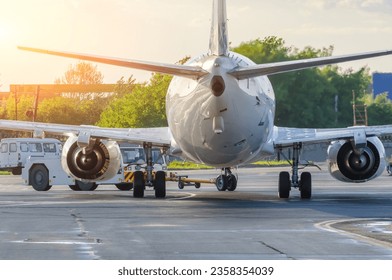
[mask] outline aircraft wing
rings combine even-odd
[[[143,61],[126,59],[110,57],[98,56],[85,54],[66,52],[47,50],[36,48],[25,47],[19,46],[18,49],[28,51],[65,57],[97,62],[107,64],[131,68],[156,72],[173,75],[180,76],[197,79],[209,73],[200,67],[183,65],[169,64],[159,63]]]
[[[44,123],[20,121],[4,120],[0,120],[0,129],[4,130],[32,132],[35,137],[44,137],[45,133],[68,136],[75,135],[77,136],[82,135],[94,138],[115,140],[116,141],[125,141],[136,144],[142,144],[145,142],[151,143],[156,147],[170,146],[171,140],[171,135],[168,127],[152,128],[132,128],[128,129],[118,128],[104,128],[93,126],[82,126]]]
[[[354,139],[355,142],[359,143],[363,143],[367,137],[377,136],[378,137],[392,135],[392,125],[386,125],[382,126],[358,126],[345,128],[323,129],[288,128],[284,127],[274,127],[274,143],[275,147],[289,147],[293,145],[293,143],[302,143],[309,144],[330,142],[331,141],[345,139]]]
[[[321,66],[344,62],[352,61],[374,57],[383,56],[392,54],[392,50],[386,50],[382,51],[379,51],[362,53],[350,55],[335,56],[296,60],[272,63],[262,64],[246,67],[240,67],[233,70],[228,73],[230,74],[238,79],[245,79],[259,76],[276,74]]]

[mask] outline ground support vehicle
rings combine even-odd
[[[23,180],[26,185],[31,185],[35,190],[40,191],[47,191],[54,185],[68,185],[76,188],[78,183],[72,178],[64,172],[61,165],[61,161],[57,158],[47,158],[40,156],[30,156],[26,161],[21,174]]]
[[[16,175],[21,175],[25,183],[31,186],[38,191],[45,191],[50,189],[52,185],[57,184],[75,185],[75,181],[62,170],[60,158],[61,160],[62,145],[59,140],[50,138],[41,139],[33,138],[6,138],[1,140],[0,147],[0,169],[9,171]]]
[[[12,172],[12,174],[17,175],[22,175],[22,169],[25,165],[28,158],[31,157],[41,157],[49,160],[52,159],[56,159],[60,158],[62,149],[62,145],[60,141],[56,139],[46,138],[47,139],[25,138],[5,138],[0,141],[0,170],[4,170]]]
[[[183,190],[185,186],[193,186],[197,189],[201,187],[201,184],[215,184],[215,185],[219,191],[234,191],[237,186],[237,178],[234,174],[230,174],[230,177],[222,174],[216,178],[206,179],[201,179],[191,178],[187,175],[179,175],[176,173],[170,172],[167,177],[165,181],[171,181],[178,182],[178,188]],[[224,171],[226,170],[222,170],[222,172]]]
[[[190,179],[188,175],[178,175],[177,173],[171,172],[170,172],[165,180],[170,181],[178,182],[178,188],[180,189],[184,189],[185,186],[193,186],[198,189],[201,185],[201,183],[214,184],[216,180],[212,179],[208,180],[209,179]]]
[[[36,191],[48,191],[53,185],[68,185],[73,191],[93,191],[100,185],[115,185],[119,190],[126,191],[132,190],[134,186],[135,174],[142,172],[144,181],[147,180],[147,173],[139,170],[146,170],[145,155],[143,147],[120,143],[121,159],[120,168],[115,176],[108,180],[92,182],[87,182],[76,180],[65,172],[61,164],[61,157],[62,145],[60,141],[56,139],[46,138],[42,139],[30,138],[16,138],[14,139],[4,139],[1,141],[8,144],[0,145],[7,152],[1,153],[3,166],[5,170],[13,171],[13,174],[21,175],[23,180],[26,185],[31,185]],[[153,149],[152,152],[153,165],[153,179],[158,171],[160,179],[165,178],[165,171],[167,167],[165,158],[160,156],[160,150]],[[136,188],[136,195],[140,194],[140,188]],[[141,180],[139,175],[137,182]],[[11,153],[8,151],[16,151]]]

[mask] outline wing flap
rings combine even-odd
[[[110,57],[99,56],[84,54],[47,50],[36,48],[18,46],[18,49],[26,51],[36,52],[39,53],[78,59],[113,65],[149,71],[162,73],[176,76],[180,76],[197,79],[209,73],[200,67],[183,65],[169,64],[151,62],[125,59]]]
[[[349,55],[326,57],[288,61],[272,63],[265,64],[261,64],[253,66],[237,68],[228,73],[238,79],[245,79],[259,76],[270,75],[287,72],[327,65],[338,63],[358,60],[375,57],[388,55],[392,55],[392,50],[383,50],[385,51],[380,51],[361,53],[357,54]]]
[[[326,143],[336,140],[345,139],[357,139],[357,135],[365,133],[366,137],[370,137],[374,136],[381,137],[385,135],[392,135],[392,125],[385,125],[383,126],[360,126],[344,128],[325,129],[297,128],[275,127],[274,130],[274,145],[281,147],[288,147],[293,145],[293,143],[303,143],[307,144]]]

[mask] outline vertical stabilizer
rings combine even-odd
[[[214,55],[223,56],[228,54],[229,49],[228,42],[227,25],[226,4],[226,0],[213,0],[213,9],[211,30],[209,52],[210,55]]]

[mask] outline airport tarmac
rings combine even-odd
[[[154,199],[154,191],[146,191],[146,198],[134,199],[131,192],[118,191],[114,186],[99,186],[95,192],[73,192],[66,186],[54,186],[49,192],[38,192],[23,184],[19,176],[0,176],[0,259],[25,260],[59,259],[63,260],[96,259],[116,260],[129,259],[187,260],[192,259],[255,259],[284,260],[288,259],[355,260],[392,260],[392,178],[385,173],[375,180],[362,184],[349,184],[338,182],[330,176],[324,165],[321,172],[315,168],[306,168],[313,174],[313,197],[310,201],[300,199],[298,190],[293,190],[289,200],[277,199],[278,174],[282,170],[290,170],[286,167],[260,168],[238,168],[239,182],[236,192],[218,192],[214,185],[203,185],[199,190],[189,185],[180,191],[175,182],[168,182],[167,199]],[[214,170],[199,171],[182,171],[177,173],[188,174],[192,177],[215,178],[220,171]]]

